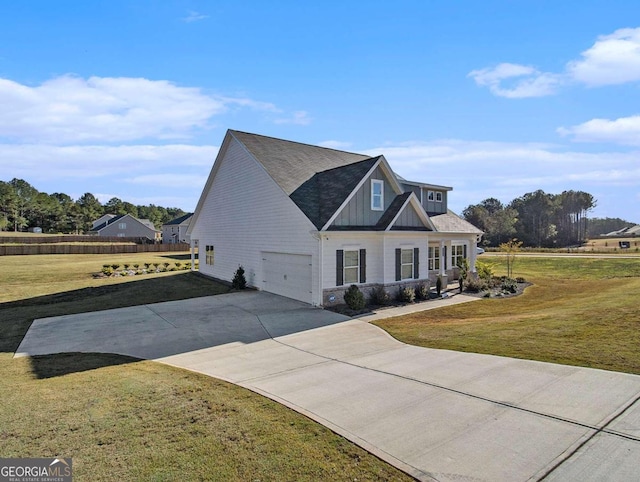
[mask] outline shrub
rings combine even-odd
[[[486,280],[479,278],[469,277],[466,281],[466,291],[471,292],[477,293],[482,291],[488,288],[488,284]]]
[[[494,276],[493,266],[491,264],[485,263],[481,261],[476,261],[476,270],[478,275],[481,279],[488,280]]]
[[[524,283],[526,282],[525,278],[521,277],[517,277],[516,280],[517,283]]]
[[[400,288],[399,288],[397,297],[399,302],[413,303],[415,300],[416,296],[414,288],[408,287],[402,287]]]
[[[144,268],[148,270],[150,268],[151,264],[152,263],[144,263]]]
[[[170,264],[169,262],[166,262],[162,263],[165,269],[169,269],[167,268],[171,265]]]
[[[181,268],[182,264],[181,262],[176,262],[175,265],[176,268],[179,269]]]
[[[415,288],[415,295],[416,299],[421,300],[428,300],[430,297],[430,287],[428,282],[426,283],[422,283],[418,284]]]
[[[102,267],[105,268],[111,268],[111,265],[107,264],[103,264]]]
[[[191,262],[186,262],[188,263],[185,263],[184,269],[186,270],[190,270],[191,268]]]
[[[241,290],[246,288],[246,284],[245,271],[243,267],[239,266],[234,275],[232,282],[232,288],[237,290]]]
[[[120,265],[118,264],[112,264],[111,266],[114,271],[119,269],[120,267]]]
[[[365,299],[363,294],[360,290],[357,285],[351,285],[347,290],[344,295],[344,300],[348,307],[353,310],[362,310],[365,306]]]
[[[374,305],[383,306],[389,304],[391,300],[391,297],[384,287],[383,285],[375,285],[370,292],[370,296],[369,300],[370,304]]]
[[[130,266],[130,264],[126,264],[126,263],[123,265],[124,269],[124,270],[128,270]]]
[[[102,273],[107,276],[111,276],[113,273],[113,269],[108,265],[104,265],[102,269]]]
[[[387,304],[392,300],[389,294],[386,290],[383,285],[377,284],[372,287],[369,292],[369,304],[374,305],[383,305]]]
[[[160,263],[152,263],[152,264],[157,271],[158,267],[159,269]]]
[[[137,270],[139,269],[140,265],[141,264],[136,263],[132,265],[134,266],[133,267]]]
[[[438,275],[436,283],[436,291],[438,296],[442,295],[441,294],[442,286],[443,283],[442,278],[440,275]]]
[[[517,291],[517,284],[516,280],[509,278],[507,278],[502,281],[501,288],[505,291],[507,291],[511,293],[516,293]]]

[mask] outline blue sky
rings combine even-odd
[[[0,3],[0,179],[24,178],[42,192],[64,192],[76,198],[89,191],[105,202],[113,196],[137,204],[154,204],[193,210],[227,128],[364,153],[383,154],[398,174],[416,181],[453,186],[449,206],[458,212],[491,196],[504,202],[540,188],[552,194],[572,189],[590,192],[599,202],[591,216],[618,217],[640,223],[640,4],[636,1],[591,1],[317,1],[31,1]]]

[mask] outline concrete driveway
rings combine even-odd
[[[484,355],[421,348],[402,344],[375,326],[263,292],[246,292],[34,321],[15,356],[73,352],[109,352],[150,359],[224,379],[267,396],[306,415],[420,479],[444,481],[605,480],[640,480],[640,376]]]

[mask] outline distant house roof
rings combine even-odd
[[[109,219],[105,222],[99,225],[92,228],[91,231],[94,232],[98,232],[110,225],[117,222],[123,218],[128,217],[134,220],[139,222],[154,231],[158,231],[157,230],[154,225],[150,220],[146,219],[139,219],[129,214],[125,214],[121,215],[116,215]]]
[[[109,225],[115,222],[116,222],[122,218],[127,215],[108,215],[113,217],[111,217],[101,224],[92,228],[91,231],[99,231],[103,229]]]
[[[164,224],[165,225],[177,225],[181,224],[193,216],[193,213],[188,213],[184,215],[176,218]]]

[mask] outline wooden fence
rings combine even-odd
[[[0,256],[17,255],[65,254],[109,254],[132,253],[163,252],[190,251],[190,245],[185,243],[176,243],[174,244],[66,244],[34,244],[12,245],[0,245]]]
[[[52,235],[40,236],[36,235],[24,236],[2,236],[0,233],[0,244],[38,244],[61,243],[124,243],[147,244],[154,244],[154,241],[144,237],[125,237],[85,235]]]

